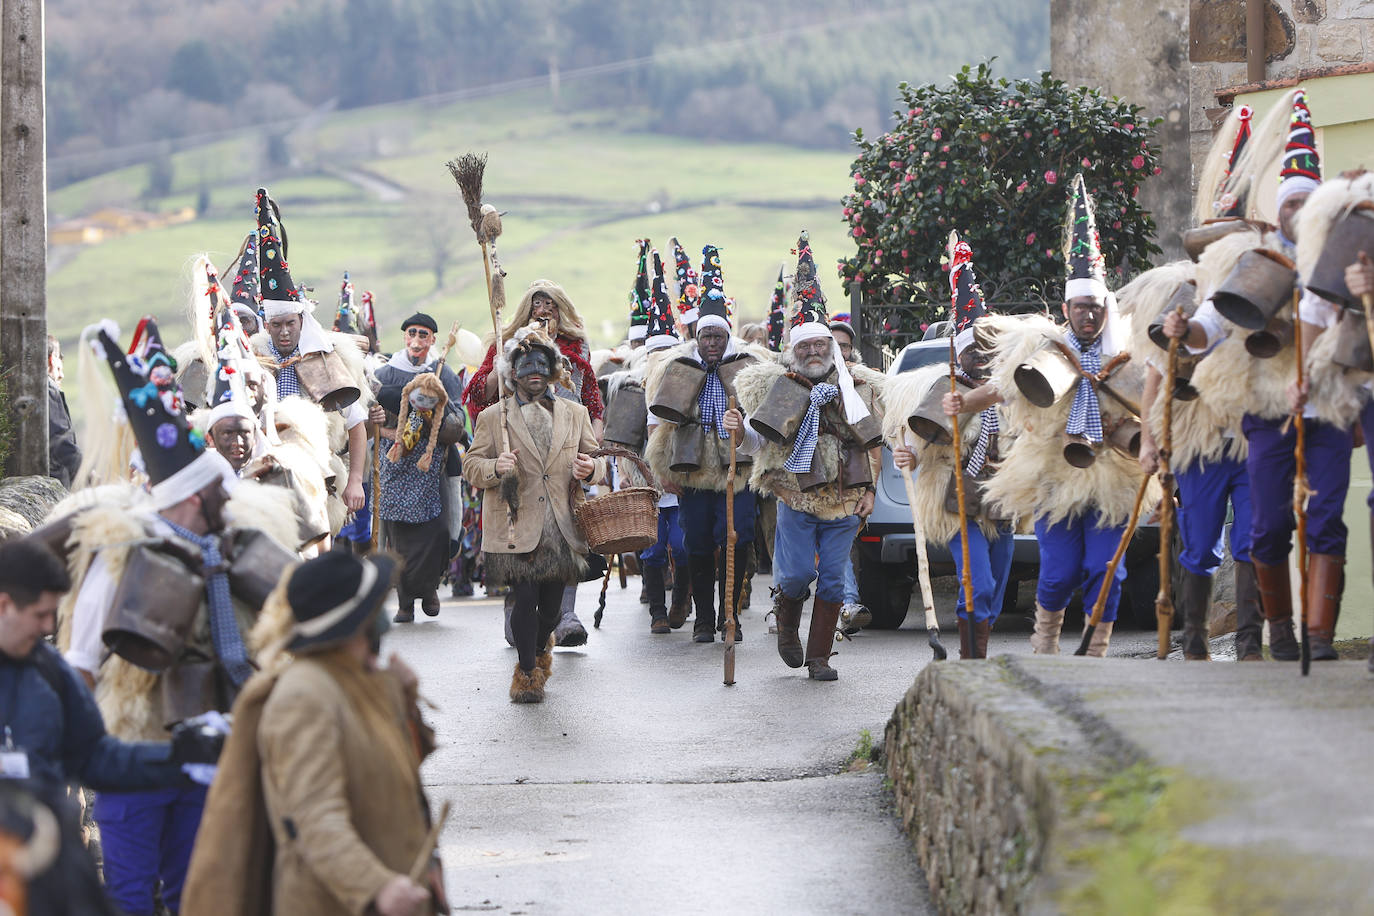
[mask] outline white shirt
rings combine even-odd
[[[111,576],[104,552],[96,554],[89,567],[72,610],[70,644],[64,658],[71,666],[96,677],[106,652],[102,639],[103,623],[115,597],[119,583]],[[174,531],[161,516],[152,515],[152,533],[162,537],[174,537]]]

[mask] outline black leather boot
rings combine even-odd
[[[692,607],[691,598],[691,578],[689,569],[680,567],[676,570],[672,590],[672,600],[667,617],[670,628],[675,630],[683,626],[691,612]]]
[[[651,620],[651,632],[657,634],[670,633],[671,629],[668,624],[664,582],[664,567],[646,565],[641,567],[641,574],[648,599],[647,603]]]
[[[714,641],[716,615],[714,603],[716,592],[716,562],[714,554],[694,555],[689,560],[692,587],[691,592],[696,614],[695,618],[693,641],[700,643],[709,643]]]
[[[1178,595],[1179,611],[1183,621],[1182,648],[1186,660],[1210,660],[1208,637],[1208,621],[1212,592],[1212,577],[1191,572],[1185,568],[1182,572],[1182,580]]]
[[[1238,661],[1262,661],[1262,627],[1263,617],[1255,569],[1252,563],[1236,561],[1234,569],[1235,575],[1235,596],[1237,619],[1237,627],[1235,635],[1235,648]]]

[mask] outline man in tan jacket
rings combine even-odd
[[[509,585],[513,599],[511,627],[519,657],[510,689],[511,700],[520,703],[542,703],[545,683],[551,671],[550,637],[558,624],[564,587],[578,582],[585,569],[586,544],[572,517],[570,500],[574,480],[600,479],[606,472],[606,461],[589,456],[598,446],[587,409],[581,404],[551,395],[550,387],[563,370],[557,347],[540,330],[521,330],[508,344],[498,367],[511,394],[479,416],[474,440],[464,459],[464,474],[470,484],[483,491],[482,540],[488,586]]]
[[[234,708],[233,732],[225,746],[195,847],[182,912],[245,915],[308,916],[343,913],[418,916],[447,911],[440,869],[425,848],[430,818],[418,771],[420,759],[432,746],[432,737],[415,712],[416,677],[393,656],[386,671],[375,667],[381,639],[390,619],[380,610],[395,574],[395,560],[383,554],[369,559],[334,551],[298,566],[269,600],[265,614],[281,615],[280,604],[289,604],[290,634],[284,649],[294,656],[285,667],[260,673],[247,684]],[[418,866],[429,876],[422,885],[409,877]]]

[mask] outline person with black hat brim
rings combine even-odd
[[[465,434],[461,403],[463,387],[455,371],[444,364],[438,378],[447,397],[439,434],[444,451],[422,471],[418,464],[424,449],[409,449],[394,462],[386,448],[382,454],[379,514],[386,540],[405,560],[404,570],[397,582],[398,608],[395,622],[406,623],[414,620],[414,603],[418,599],[426,615],[435,617],[441,608],[437,588],[451,558],[448,513],[462,508],[446,506],[446,477],[461,475],[461,463],[454,443]],[[382,387],[377,397],[388,414],[380,439],[384,447],[396,439],[402,391],[421,375],[434,373],[440,353],[435,346],[439,326],[429,314],[416,313],[401,322],[405,345],[373,373]],[[407,411],[408,417],[419,418],[419,411]]]
[[[572,515],[571,490],[575,481],[600,480],[606,475],[607,459],[589,457],[598,444],[585,406],[552,394],[553,386],[567,379],[556,344],[539,330],[527,329],[511,339],[498,366],[507,393],[503,410],[486,410],[479,416],[473,444],[464,457],[464,473],[470,484],[482,491],[482,542],[488,586],[510,586],[510,627],[519,658],[513,673],[510,696],[517,703],[541,703],[552,662],[550,637],[560,621],[564,589],[581,581],[588,547]],[[508,428],[510,452],[501,451],[503,414]]]
[[[327,914],[339,912],[418,913],[447,911],[437,859],[424,885],[410,879],[411,868],[425,847],[430,818],[418,767],[434,744],[415,707],[418,686],[413,673],[393,655],[386,670],[378,667],[381,639],[389,624],[382,607],[396,572],[396,560],[384,554],[367,558],[334,551],[295,567],[269,601],[289,604],[289,630],[283,646],[289,661],[253,680],[233,709],[234,728],[223,752],[192,861],[184,912]],[[262,855],[262,844],[275,850],[273,858]]]

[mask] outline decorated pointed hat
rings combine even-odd
[[[791,320],[793,328],[809,323],[816,323],[827,327],[828,317],[825,306],[826,299],[819,285],[814,257],[809,244],[809,232],[802,229],[795,251],[798,261],[793,281],[792,295],[795,307]]]
[[[108,362],[118,387],[124,411],[139,447],[142,465],[148,477],[155,509],[162,510],[185,500],[216,481],[230,482],[235,478],[226,460],[212,451],[206,452],[204,437],[189,426],[180,389],[175,382],[175,362],[164,347],[154,319],[146,316],[138,325],[129,352],[124,352],[117,342],[119,328],[108,320],[86,334],[97,354]]]
[[[785,276],[785,265],[780,265],[779,273],[770,302],[770,309],[767,324],[767,345],[770,350],[777,352],[781,350],[784,331],[786,323],[786,310],[787,292]]]
[[[651,291],[648,263],[648,252],[650,248],[650,239],[637,240],[638,252],[637,271],[634,285],[630,294],[630,318],[629,341],[644,340],[649,335]]]
[[[362,326],[359,320],[354,286],[347,271],[343,272],[333,326],[333,330],[346,333],[359,333]]]
[[[1316,189],[1322,181],[1321,168],[1311,116],[1304,90],[1298,89],[1292,97],[1292,115],[1280,173],[1280,183],[1276,198],[1276,206],[1281,208],[1286,198],[1295,193],[1310,192]]]
[[[664,265],[659,252],[655,248],[652,252],[652,271],[651,296],[649,305],[646,347],[651,350],[673,346],[681,342],[677,334],[671,298],[668,292]]]
[[[690,324],[696,321],[698,316],[697,309],[699,294],[698,276],[691,266],[690,260],[684,248],[675,236],[669,240],[672,246],[675,264],[675,277],[678,294],[677,306],[680,318],[684,325]]]
[[[702,252],[703,258],[701,271],[700,292],[697,309],[698,313],[698,327],[703,328],[713,325],[730,330],[732,326],[730,314],[731,310],[723,286],[723,275],[718,246],[708,244],[704,246]]]
[[[1108,293],[1105,262],[1096,225],[1093,202],[1087,191],[1082,174],[1078,172],[1073,179],[1064,232],[1063,255],[1068,269],[1064,292],[1064,302],[1079,297],[1091,297],[1104,301]]]
[[[375,336],[377,327],[374,301],[374,294],[369,290],[365,290],[361,293],[359,312],[360,326],[365,333],[370,333]]]
[[[973,252],[968,243],[959,239],[957,232],[951,231],[949,238],[951,305],[951,320],[954,331],[956,350],[961,352],[974,343],[974,322],[989,313],[973,267]]]
[[[221,308],[217,318],[215,335],[217,363],[209,405],[211,412],[205,428],[209,430],[222,419],[235,416],[246,418],[256,424],[257,418],[253,410],[247,388],[248,374],[260,366],[252,354],[250,345],[235,312],[229,308]]]
[[[255,230],[247,235],[242,245],[237,259],[232,268],[230,284],[230,301],[234,309],[242,315],[246,312],[252,314],[256,320],[260,313],[262,297],[260,291],[260,269],[258,255],[258,235]]]
[[[1222,182],[1223,191],[1214,203],[1215,216],[1219,218],[1240,217],[1244,216],[1251,187],[1248,181],[1228,187],[1236,166],[1240,163],[1245,148],[1250,138],[1253,109],[1249,106],[1241,105],[1237,111],[1235,136],[1230,150],[1226,157]]]
[[[301,314],[302,327],[298,346],[300,353],[331,352],[333,347],[314,314],[314,305],[292,279],[287,261],[287,239],[277,202],[271,198],[265,188],[258,188],[255,199],[255,211],[258,227],[258,257],[263,321],[291,314]]]

